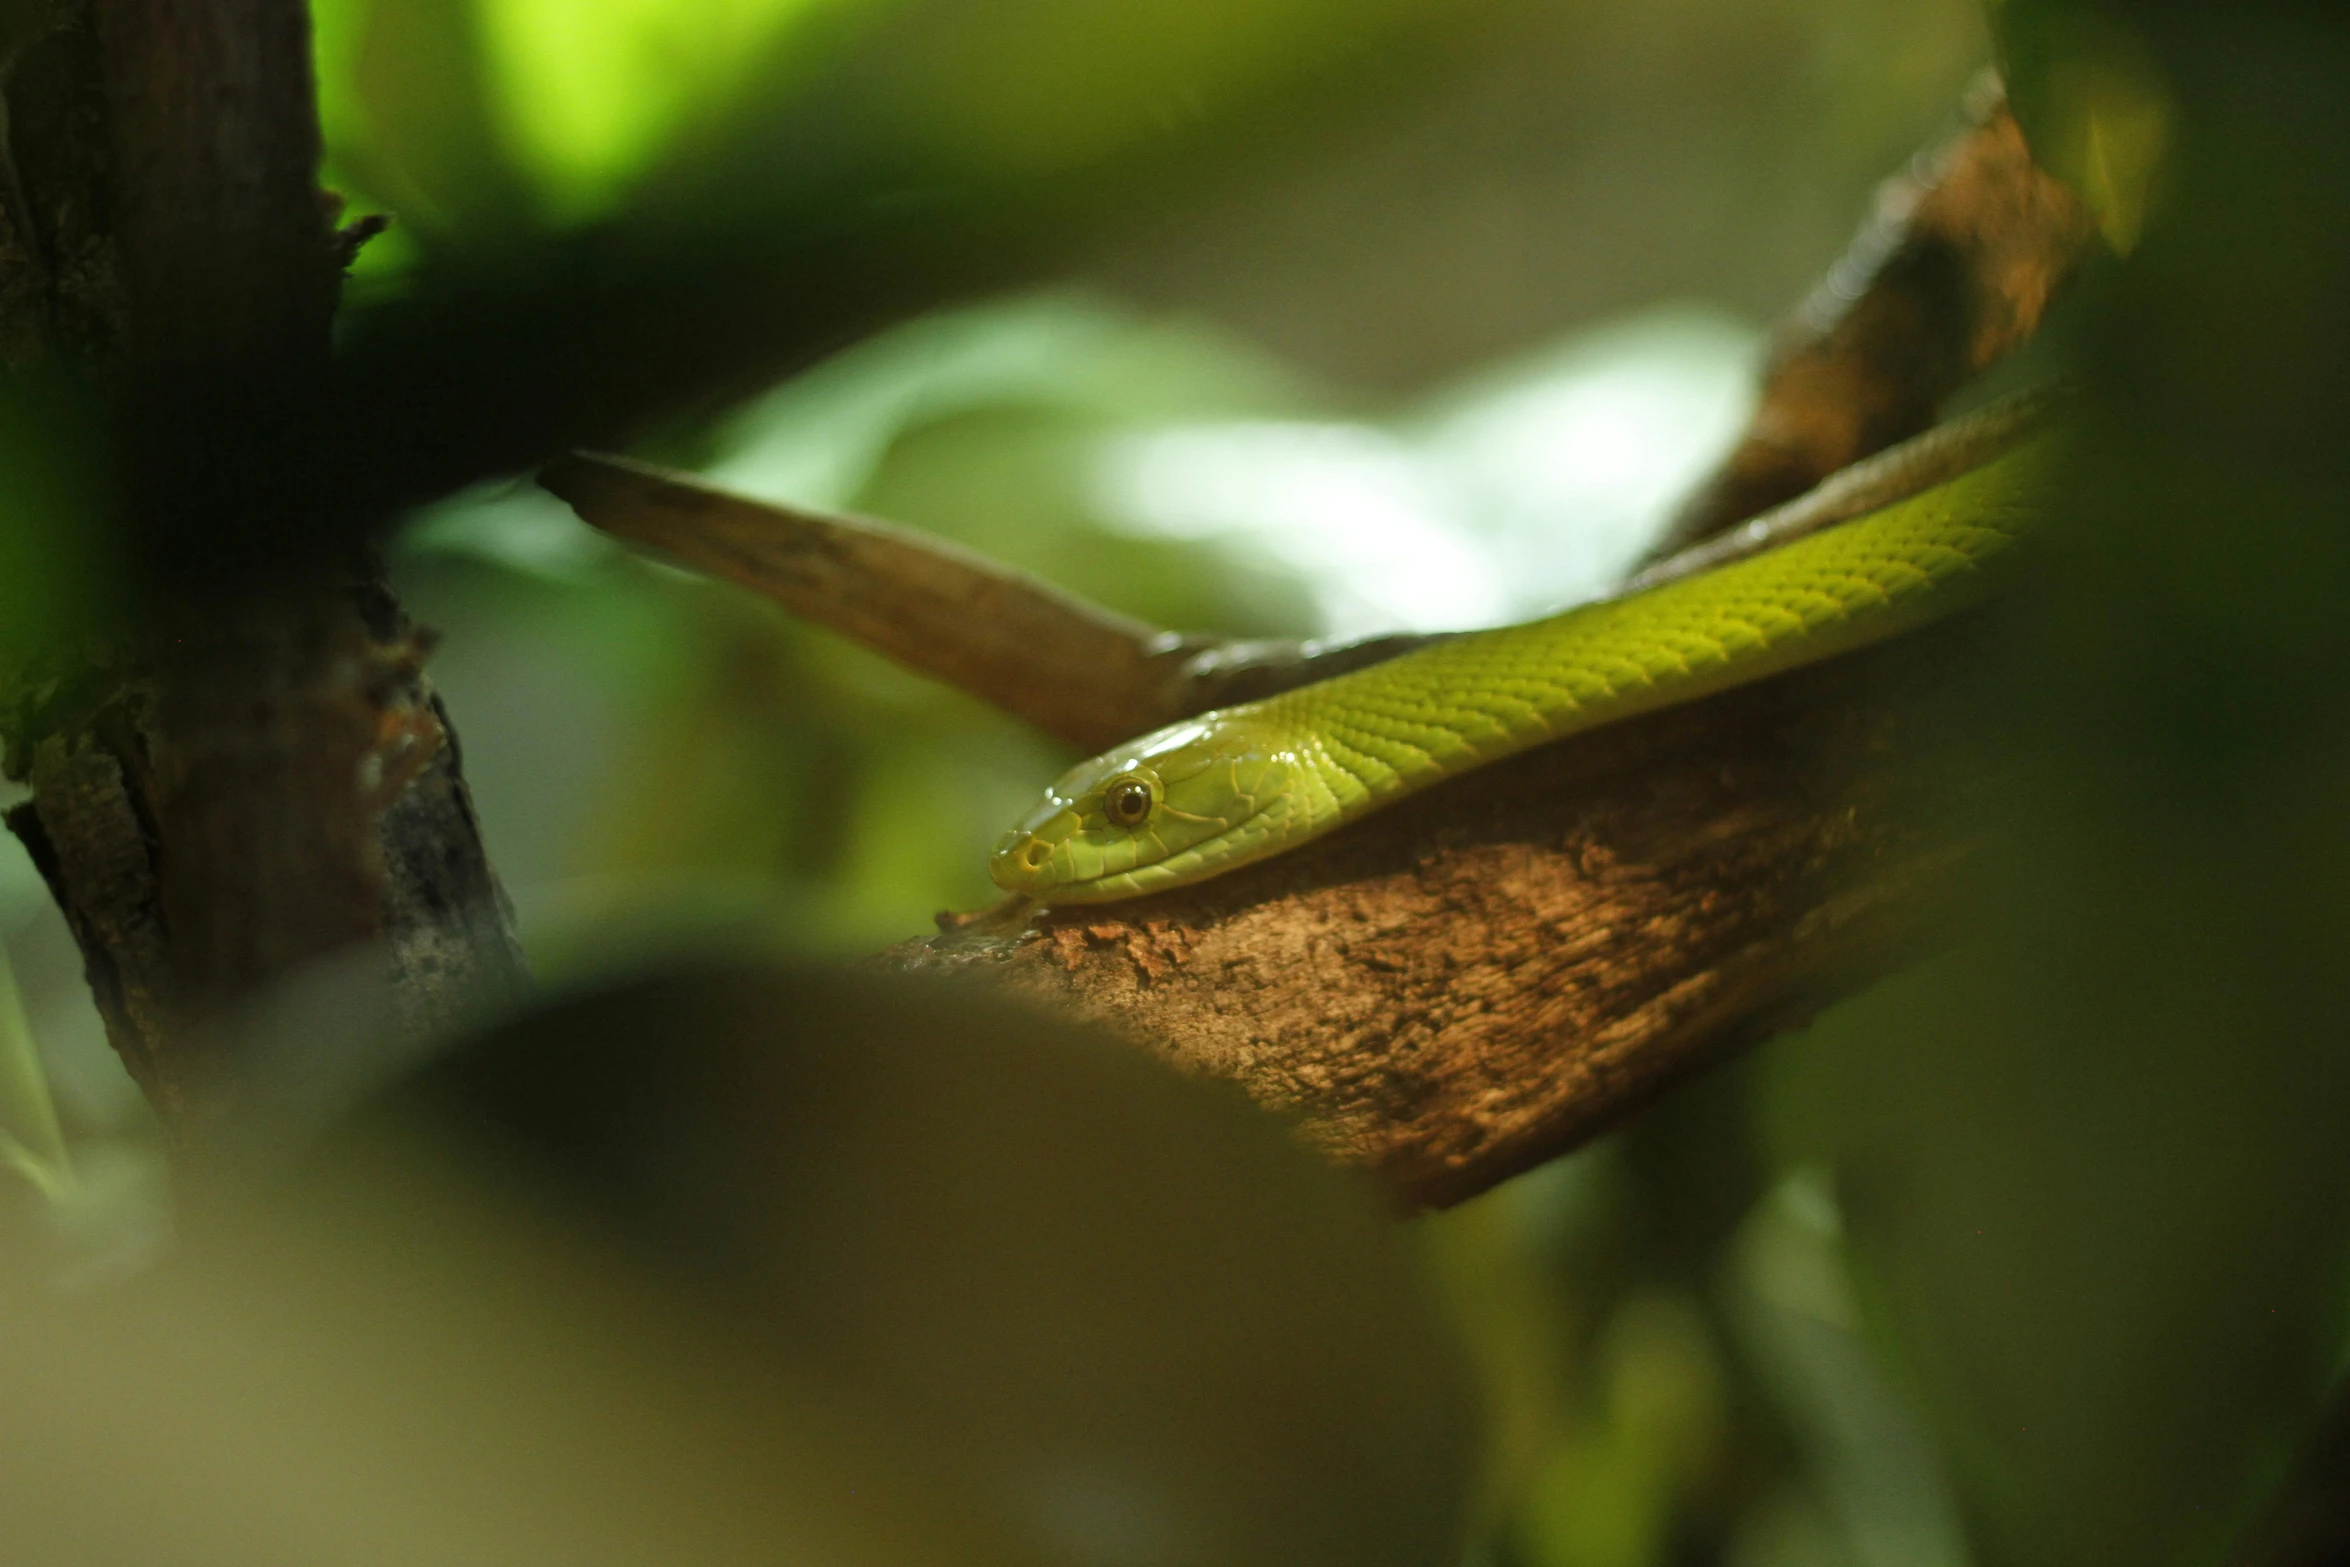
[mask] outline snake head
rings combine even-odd
[[[1232,709],[1164,728],[1081,764],[1062,777],[1000,841],[989,863],[996,885],[1045,903],[1097,902],[1129,897],[1196,880],[1255,856],[1254,845],[1288,815],[1290,782],[1298,775],[1297,760],[1274,739],[1272,727],[1242,709]]]

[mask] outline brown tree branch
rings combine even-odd
[[[898,966],[978,968],[1033,1000],[1105,1023],[1188,1069],[1228,1078],[1293,1115],[1334,1158],[1373,1171],[1404,1206],[1456,1202],[1606,1129],[1686,1073],[1792,1022],[1921,948],[1935,924],[1934,891],[1972,850],[1952,798],[1974,787],[1970,761],[1941,750],[1916,698],[1973,634],[1968,622],[1565,741],[1463,777],[1289,856],[1144,901],[1052,912],[1013,901],[890,954]],[[1640,573],[1626,592],[1720,565],[1929,488],[2013,445],[2040,422],[2049,399],[2026,396],[1918,436],[1947,390],[2028,335],[2087,232],[2072,198],[2033,171],[2013,123],[1996,104],[1926,173],[1887,192],[1877,222],[1783,343],[1754,430],[1694,516],[1693,545]],[[1188,641],[1097,611],[995,566],[889,526],[760,505],[614,459],[574,456],[544,477],[592,523],[744,585],[1090,748],[1204,709],[1360,666],[1420,639],[1349,648]]]
[[[758,502],[626,459],[580,453],[542,471],[538,480],[593,525],[624,540],[653,547],[709,575],[737,583],[910,668],[963,689],[1057,737],[1085,747],[1104,747],[1130,735],[1137,716],[1159,710],[1196,643],[1080,600],[946,542],[887,524]]]
[[[767,597],[795,614],[964,691],[1082,749],[1099,749],[1185,716],[1364,666],[1431,639],[1403,634],[1347,644],[1231,640],[1155,629],[936,538],[880,521],[752,500],[652,466],[602,454],[574,453],[540,473],[539,482],[600,530]]]
[[[1038,1001],[1108,1023],[1190,1069],[1237,1079],[1261,1099],[1296,1114],[1335,1157],[1372,1168],[1407,1205],[1464,1198],[1605,1128],[1686,1072],[1792,1019],[1914,948],[1930,915],[1925,893],[1968,848],[1922,800],[1962,773],[1954,761],[1928,762],[1911,708],[1881,693],[1888,671],[1912,682],[1952,645],[1949,633],[1559,744],[1445,786],[1303,852],[1199,887],[1132,904],[1052,913],[1009,904],[895,955],[906,967],[982,967]],[[1396,649],[1202,644],[1097,610],[966,552],[889,525],[768,506],[616,459],[575,456],[543,479],[606,532],[661,548],[1086,746],[1102,746],[1215,704],[1303,682]],[[1926,489],[2005,450],[2040,423],[2048,400],[2016,398],[1879,455],[1814,492],[1635,578],[1632,589],[1721,565]]]
[[[1005,907],[891,955],[907,968],[979,968],[1045,1006],[1099,1020],[1188,1069],[1240,1081],[1256,1098],[1300,1117],[1308,1136],[1342,1162],[1367,1168],[1406,1207],[1457,1202],[1607,1129],[1681,1077],[1800,1018],[1922,947],[1933,920],[1932,892],[1971,849],[1945,797],[1967,778],[1957,759],[1931,754],[1933,731],[1900,692],[1932,677],[1965,633],[1946,627],[1903,643],[1559,743],[1462,777],[1302,850],[1203,884],[1127,904],[1042,912]]]
[[[2095,226],[2074,193],[2034,165],[2025,137],[1995,84],[1986,84],[1970,105],[1965,129],[1879,189],[1874,213],[1826,279],[1780,327],[1756,409],[1730,455],[1687,500],[1651,555],[1665,558],[1796,496],[1857,461],[1930,427],[1947,397],[2033,336],[2052,297],[2089,252]]]

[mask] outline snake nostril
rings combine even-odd
[[[1050,858],[1050,848],[1042,842],[1033,842],[1022,852],[1021,859],[1029,870],[1041,870]]]

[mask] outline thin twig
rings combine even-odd
[[[617,537],[656,548],[690,566],[758,592],[795,613],[967,692],[1082,748],[1104,747],[1150,725],[1200,644],[1083,601],[947,542],[884,523],[755,501],[626,459],[582,453],[564,459],[540,474],[540,482],[592,524]]]
[[[597,528],[759,593],[812,622],[956,687],[1083,749],[1097,750],[1216,706],[1257,698],[1357,669],[1436,639],[1405,633],[1355,642],[1225,640],[1161,630],[1081,600],[938,538],[875,520],[757,501],[625,458],[577,452],[545,470],[539,481]],[[2039,424],[2049,399],[2029,393],[1927,433],[1832,478],[1811,493],[1644,571],[1619,591],[1636,591],[1751,555],[1922,491],[1996,456]]]

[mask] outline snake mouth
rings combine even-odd
[[[1215,848],[1232,836],[1231,828],[1163,857],[1088,876],[1057,879],[1051,873],[1063,864],[1055,846],[1029,836],[1014,840],[990,864],[991,877],[1004,891],[1021,893],[1049,906],[1078,905],[1118,901],[1159,892],[1239,868],[1254,857],[1237,858],[1227,865],[1209,862]]]

